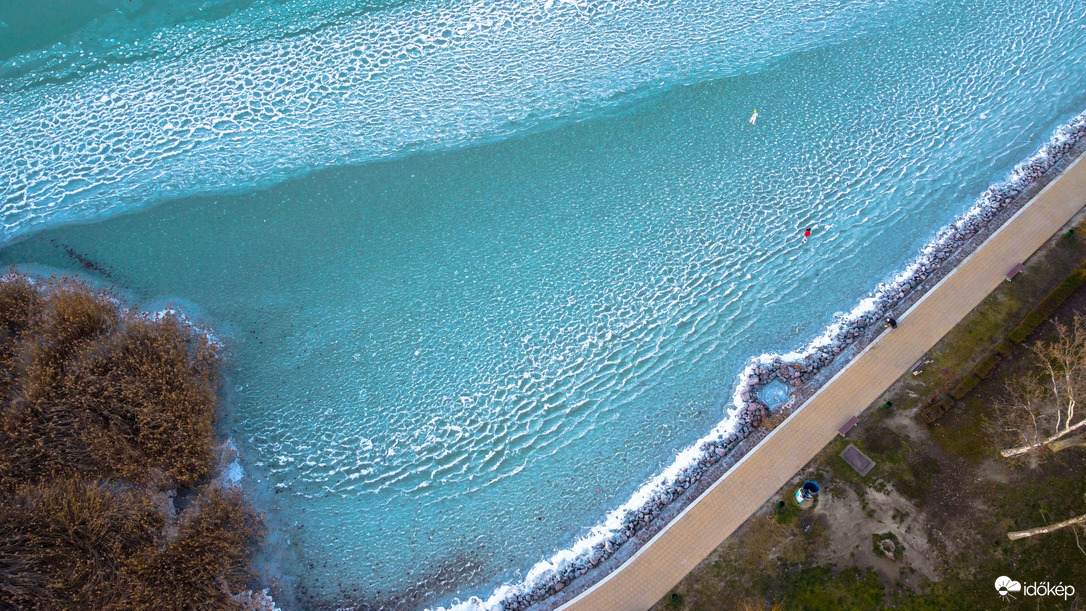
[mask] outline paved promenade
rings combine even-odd
[[[880,336],[702,495],[617,570],[561,608],[582,611],[639,611],[651,607],[759,508],[835,437],[838,428],[873,402],[1000,283],[1011,268],[1029,257],[1086,204],[1086,155],[1081,156],[900,318],[898,328]]]

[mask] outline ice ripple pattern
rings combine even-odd
[[[1030,113],[1038,103],[1020,88],[1036,91],[1046,83],[1056,109],[1076,87],[1071,66],[1055,62],[1019,79],[1003,79],[997,66],[1017,64],[1023,54],[1045,56],[1067,48],[1082,53],[1082,37],[1062,40],[1055,35],[1061,12],[1053,9],[1033,25],[1020,20],[1009,30],[1030,43],[1018,48],[990,42],[979,47],[969,39],[911,67],[929,85],[902,92],[901,79],[880,78],[877,87],[858,75],[881,66],[893,73],[893,58],[911,50],[912,39],[886,48],[857,41],[862,60],[835,62],[825,77],[761,82],[767,96],[794,99],[779,109],[773,140],[785,143],[810,138],[810,146],[784,149],[731,136],[725,119],[707,129],[695,121],[692,127],[715,135],[682,133],[690,152],[674,153],[678,133],[663,134],[661,148],[644,151],[644,157],[668,161],[639,164],[623,157],[597,175],[561,175],[557,188],[583,189],[576,179],[600,188],[577,196],[593,202],[628,201],[641,223],[607,235],[608,226],[589,236],[575,232],[594,252],[571,252],[560,236],[545,236],[532,243],[538,253],[564,253],[584,270],[524,269],[530,283],[486,276],[481,258],[461,265],[436,284],[451,295],[449,310],[381,327],[381,317],[354,322],[380,338],[399,337],[399,344],[370,353],[343,352],[334,359],[364,359],[372,367],[363,402],[384,406],[387,413],[355,411],[353,403],[332,408],[312,433],[291,427],[256,442],[264,454],[283,457],[274,480],[298,495],[376,498],[389,505],[409,498],[429,508],[469,491],[480,494],[624,413],[660,381],[656,372],[713,361],[713,352],[734,350],[734,341],[757,328],[763,307],[809,307],[808,285],[822,260],[805,257],[793,234],[795,225],[833,221],[835,228],[820,235],[820,243],[843,253],[864,250],[858,226],[898,226],[925,202],[971,199],[984,185],[958,185],[944,177],[974,161],[993,131],[1010,142],[1009,129],[1036,138]],[[682,468],[705,457],[695,443],[588,536],[532,571],[529,582],[551,589],[581,562],[600,558],[606,541],[642,512],[646,499],[675,498],[674,489],[660,493],[662,482],[675,483]],[[488,255],[524,262],[543,255],[492,252],[480,245],[494,242],[493,236],[460,235]],[[713,171],[723,158],[740,168],[760,168],[758,181]],[[395,350],[408,350],[419,375],[398,371]],[[830,262],[829,272],[865,264],[847,256]],[[567,498],[549,500],[554,514],[574,512]],[[359,392],[351,379],[330,394],[347,398]],[[436,281],[431,275],[403,273],[409,286]],[[735,412],[712,434],[727,436],[741,414]],[[508,514],[485,517],[491,526],[516,522]],[[340,312],[317,325],[331,329],[350,312]],[[571,487],[583,486],[594,475],[583,471]],[[513,588],[514,596],[536,596],[537,589]],[[331,333],[338,338],[352,335],[347,325]],[[506,244],[525,242],[529,236],[510,236]],[[615,191],[641,186],[636,196]],[[530,296],[514,292],[525,285],[533,287]],[[582,214],[591,218],[595,208],[587,203]],[[431,550],[410,548],[417,559]],[[476,581],[491,579],[484,566]],[[629,447],[650,440],[631,437]],[[529,525],[508,529],[525,535]],[[384,390],[371,380],[387,380]]]
[[[682,81],[741,71],[766,60],[855,33],[879,18],[887,3],[877,0],[808,1],[786,6],[766,1],[735,3],[619,0],[514,2],[420,2],[378,11],[350,12],[314,2],[263,8],[250,36],[242,37],[242,16],[231,16],[233,29],[214,23],[204,31],[179,26],[156,33],[145,56],[126,48],[82,65],[50,56],[8,61],[9,80],[0,91],[0,219],[7,239],[48,222],[90,219],[165,198],[265,184],[323,166],[366,161],[434,147],[454,147],[527,129],[542,123]],[[314,10],[309,18],[281,11]]]
[[[768,346],[742,343],[771,324],[765,311],[831,311],[847,298],[835,293],[827,307],[810,289],[818,270],[831,277],[868,264],[864,226],[899,228],[929,207],[965,207],[997,172],[1026,155],[1054,119],[1081,110],[1081,72],[1073,62],[1042,61],[1063,53],[1082,58],[1082,38],[1053,25],[1078,18],[1082,7],[1041,3],[1014,12],[995,2],[968,9],[988,19],[940,28],[944,36],[902,35],[884,47],[858,36],[842,49],[820,48],[769,76],[751,76],[765,98],[780,100],[753,137],[738,137],[736,113],[749,109],[712,106],[715,122],[691,112],[628,147],[644,153],[579,151],[574,168],[525,189],[583,205],[578,211],[599,232],[571,231],[580,244],[546,233],[557,221],[516,219],[538,235],[490,235],[467,228],[452,241],[471,243],[467,256],[445,242],[428,254],[448,267],[444,277],[423,269],[399,269],[408,287],[427,284],[448,297],[440,308],[414,301],[428,296],[366,277],[366,286],[378,285],[379,299],[331,312],[277,346],[297,346],[297,354],[276,354],[267,386],[250,388],[260,412],[271,411],[270,423],[249,442],[286,499],[315,496],[344,512],[373,508],[361,530],[383,544],[360,549],[331,529],[312,528],[312,541],[342,548],[343,557],[363,558],[353,575],[387,591],[405,591],[408,570],[426,572],[470,549],[475,563],[445,590],[434,587],[428,600],[446,600],[455,589],[509,579],[502,569],[541,557],[523,548],[544,541],[576,542],[498,592],[490,602],[512,606],[552,591],[622,541],[614,536],[645,516],[646,502],[672,498],[689,467],[730,444],[724,440],[741,414],[731,413],[710,436],[686,448],[673,464],[639,477],[612,467],[627,457],[651,469],[704,431],[633,430],[602,457],[622,499],[639,480],[649,482],[588,534],[552,531],[561,518],[579,515],[596,470],[570,465],[562,446],[622,419],[633,420],[632,404],[684,416],[695,409],[718,410],[716,402],[686,407],[643,399],[687,370],[726,360],[738,363],[711,382],[727,395],[744,356]],[[521,486],[522,498],[503,498],[492,515],[426,514],[430,510],[483,497],[536,463],[547,467],[531,484],[560,473],[563,485],[551,499]],[[421,535],[390,551],[405,523],[382,524],[384,507],[421,506]],[[348,251],[325,246],[333,231],[299,252],[307,274],[321,274]],[[820,235],[820,245],[836,254],[824,262],[796,244],[795,226],[828,222],[836,227]],[[282,388],[298,366],[327,373],[310,388]],[[538,528],[532,514],[541,496],[558,519]],[[493,260],[521,262],[516,285],[512,273],[487,275]],[[10,95],[18,99],[32,91],[77,90],[73,85],[38,83]],[[472,121],[450,123],[488,131],[475,121],[484,109],[462,106]],[[379,146],[356,149],[393,155],[399,145],[391,137]],[[742,86],[710,90],[716,99],[742,96]],[[99,200],[76,195],[56,202],[61,209]],[[310,402],[321,410],[303,427],[296,420]],[[471,531],[474,523],[505,536],[496,542]],[[581,9],[559,3],[549,8],[571,18]],[[169,159],[202,159],[207,152],[194,149]],[[441,539],[436,531],[457,520],[458,531]],[[635,220],[606,224],[618,208]],[[262,147],[253,146],[253,167],[263,167]],[[855,274],[864,284],[888,269]],[[554,106],[575,110],[574,96]],[[976,179],[959,185],[954,171]],[[321,210],[301,211],[311,223]],[[600,510],[576,525],[592,524]],[[312,102],[319,118],[323,97]],[[160,60],[172,71],[178,59]],[[344,274],[325,281],[338,287]],[[597,157],[615,156],[612,166]],[[985,148],[987,138],[1003,145]]]
[[[845,349],[861,338],[871,339],[872,331],[888,313],[978,233],[1008,205],[1022,204],[1021,197],[1086,138],[1086,111],[1060,127],[1046,144],[1028,160],[1018,165],[1006,180],[989,187],[975,204],[937,235],[907,267],[892,280],[881,284],[847,314],[839,314],[836,321],[799,351],[783,354],[763,354],[756,358],[741,372],[733,397],[734,411],[707,435],[681,452],[673,463],[644,486],[574,546],[536,564],[522,582],[498,588],[486,601],[476,596],[453,606],[454,611],[517,610],[526,608],[559,592],[609,557],[658,518],[665,507],[680,498],[702,478],[711,467],[741,448],[740,444],[754,433],[769,414],[769,409],[757,396],[759,390],[777,380],[797,387],[811,381]]]

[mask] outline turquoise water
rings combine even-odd
[[[737,374],[754,354],[798,347],[900,266],[988,185],[1037,148],[1061,122],[1086,107],[1086,2],[835,3],[472,3],[448,1],[395,4],[218,3],[207,17],[191,5],[150,4],[129,14],[112,10],[30,55],[13,55],[0,69],[0,198],[6,240],[0,263],[85,272],[153,308],[173,302],[216,329],[232,351],[230,434],[243,453],[248,484],[261,488],[296,557],[282,567],[314,598],[422,606],[488,592],[573,542],[726,415]]]

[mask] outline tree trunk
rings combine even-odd
[[[1051,525],[1022,531],[1009,532],[1007,535],[1010,540],[1015,540],[1052,532],[1073,525],[1086,522],[1086,514]]]
[[[1086,446],[1086,436],[1079,436],[1066,439],[1057,440],[1047,445],[1048,449],[1055,453],[1071,447]]]
[[[1073,425],[1066,428],[1052,436],[1038,442],[1015,448],[1002,450],[1001,455],[1006,458],[1012,457],[1025,454],[1035,449],[1045,446],[1078,429],[1086,425],[1086,418]]]

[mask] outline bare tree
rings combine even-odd
[[[1007,535],[1010,540],[1015,540],[1056,531],[1066,527],[1072,526],[1086,522],[1086,514],[1073,518],[1051,525],[1020,531],[1011,532]]]
[[[1079,399],[1086,399],[1086,318],[1076,314],[1070,326],[1054,322],[1058,336],[1050,342],[1037,342],[1031,348],[1038,370],[1014,381],[1008,388],[1008,400],[998,409],[996,418],[992,425],[993,431],[1015,446],[1000,451],[1002,456],[1008,458],[1026,455],[1045,449],[1055,453],[1074,446],[1086,446],[1086,437],[1075,433],[1086,433],[1086,406],[1078,410]]]
[[[1054,322],[1058,337],[1049,342],[1036,342],[1031,348],[1037,370],[1017,379],[1008,385],[1007,401],[996,410],[997,415],[992,425],[992,430],[1014,445],[1001,451],[1002,457],[1011,458],[1033,454],[1045,450],[1055,453],[1071,447],[1086,445],[1086,406],[1078,410],[1079,398],[1086,399],[1086,318],[1076,314],[1070,326]],[[1045,526],[1007,533],[1008,539],[1015,540],[1040,535],[1071,527],[1078,545],[1078,530],[1086,521],[1086,514]],[[1086,552],[1079,543],[1080,551]]]
[[[1049,533],[1070,527],[1075,537],[1076,545],[1081,552],[1086,556],[1086,549],[1084,549],[1079,538],[1079,529],[1083,529],[1086,533],[1086,514],[1085,514],[1056,523],[1021,531],[1013,531],[1006,534],[1010,540],[1016,540]],[[1086,494],[1083,499],[1086,500]]]

